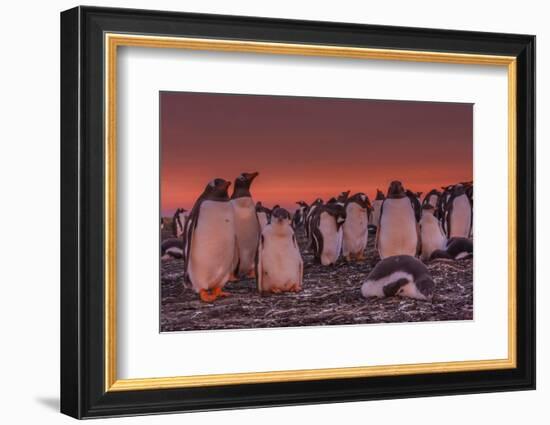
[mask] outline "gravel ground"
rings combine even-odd
[[[360,292],[361,284],[379,259],[373,247],[374,237],[370,235],[367,250],[367,257],[364,261],[347,264],[343,260],[334,266],[327,267],[314,263],[312,255],[306,251],[304,235],[299,230],[298,235],[304,261],[304,271],[303,290],[299,293],[261,295],[257,293],[255,280],[249,279],[227,284],[225,289],[231,296],[219,299],[210,304],[201,302],[195,292],[183,284],[183,261],[177,260],[161,261],[161,332],[192,330],[262,328],[379,323],[460,320],[471,320],[473,316],[473,296],[472,259],[464,259],[457,261],[437,260],[427,265],[437,286],[433,302],[420,301],[406,298],[364,299]]]

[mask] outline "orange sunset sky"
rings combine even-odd
[[[342,191],[365,192],[372,200],[378,187],[386,193],[389,182],[398,179],[410,190],[426,192],[444,185],[472,179],[473,125],[473,105],[469,104],[275,96],[238,95],[174,92],[162,92],[160,96],[161,144],[161,215],[170,217],[178,206],[190,209],[211,178],[219,177],[233,181],[242,172],[260,172],[251,188],[252,197],[270,207],[277,203],[292,211],[296,208],[295,201],[304,200],[309,203],[318,197],[328,200]]]

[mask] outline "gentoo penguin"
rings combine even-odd
[[[301,290],[303,275],[303,262],[292,226],[290,214],[283,207],[273,210],[271,221],[262,231],[256,259],[256,278],[259,293],[297,292]]]
[[[397,181],[392,181],[388,190],[387,196],[382,205],[381,209],[379,225],[377,230],[376,245],[379,254],[382,259],[396,255],[408,255],[415,256],[419,248],[419,230],[417,224],[413,202],[407,195],[401,182]]]
[[[463,184],[458,184],[454,186],[446,203],[444,220],[446,228],[446,233],[449,238],[458,237],[463,237],[468,238],[470,235],[472,224],[472,205],[470,200],[466,193]]]
[[[299,207],[295,212],[295,213],[293,217],[293,224],[295,229],[303,225],[304,225],[305,217],[309,208],[308,204],[303,201],[300,201],[296,202],[299,206]]]
[[[268,223],[269,225],[272,210],[263,206],[261,202],[257,202],[255,208],[256,214],[260,225],[260,229],[263,229]]]
[[[184,251],[184,278],[191,283],[194,290],[199,294],[202,301],[211,302],[220,296],[229,295],[222,290],[229,279],[237,263],[237,253],[234,214],[233,208],[229,199],[227,190],[231,183],[222,179],[216,178],[209,183],[195,203],[187,220],[183,237]]]
[[[434,208],[430,203],[426,203],[423,207],[422,212],[422,216],[420,222],[421,255],[421,259],[424,261],[428,261],[432,253],[436,250],[441,250],[445,249],[447,241],[439,220],[433,215]]]
[[[455,237],[448,240],[446,248],[433,251],[430,257],[430,261],[433,260],[442,258],[445,259],[451,259],[456,260],[473,256],[473,243],[471,239],[459,237]]]
[[[346,218],[343,224],[343,256],[347,261],[351,261],[355,259],[360,260],[364,259],[364,251],[366,247],[368,239],[368,215],[372,208],[368,197],[363,193],[357,193],[347,199],[345,204]]]
[[[305,217],[304,224],[306,232],[306,235],[308,239],[308,245],[309,247],[312,243],[312,237],[310,233],[310,222],[312,217],[315,212],[315,211],[319,206],[323,205],[323,201],[321,198],[317,198],[311,205],[309,208],[307,213]]]
[[[336,199],[336,201],[342,205],[345,205],[350,193],[350,190],[346,191],[344,191],[340,193]]]
[[[438,203],[439,197],[441,196],[441,192],[435,189],[432,189],[431,191],[426,194],[423,200],[422,205],[423,207],[427,205],[430,205],[433,209],[431,211],[435,213]]]
[[[419,222],[421,218],[422,210],[421,203],[419,199],[421,192],[413,192],[407,189],[405,193],[410,200],[414,210],[415,214],[415,218],[417,222]]]
[[[323,265],[328,265],[335,264],[340,255],[342,247],[343,232],[341,227],[346,218],[346,212],[345,207],[336,203],[317,206],[310,220],[310,233],[312,237],[312,246],[314,253],[314,257]]]
[[[380,261],[369,274],[361,289],[362,294],[365,298],[374,297],[382,298],[393,296],[398,296],[431,301],[433,298],[435,284],[426,266],[420,260],[408,255],[389,256]]]
[[[378,226],[380,217],[380,212],[382,204],[385,198],[383,192],[377,189],[376,197],[372,203],[373,210],[370,218],[369,219],[369,227],[375,231]]]
[[[182,236],[184,231],[185,223],[188,215],[187,211],[183,208],[178,208],[175,212],[172,221],[172,233],[174,237],[178,238]]]
[[[257,250],[260,232],[260,224],[257,217],[254,203],[250,193],[250,186],[253,180],[257,177],[259,173],[256,172],[252,173],[243,173],[235,179],[235,184],[231,198],[231,202],[234,212],[235,232],[236,230],[238,253],[238,267],[235,271],[235,277],[253,277],[254,273],[255,256]]]
[[[183,259],[183,243],[182,239],[178,238],[171,238],[164,240],[161,244],[161,260],[178,259]]]

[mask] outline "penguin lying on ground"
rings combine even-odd
[[[262,230],[270,221],[272,211],[268,208],[263,206],[261,202],[258,201],[256,204],[255,209],[259,224],[260,224],[260,230]]]
[[[422,209],[422,216],[420,221],[421,257],[422,261],[428,261],[433,252],[437,250],[444,250],[446,246],[447,240],[442,228],[439,220],[433,215],[434,208],[430,203],[426,203]]]
[[[345,208],[337,203],[322,205],[318,206],[309,221],[310,228],[309,232],[312,238],[312,246],[315,258],[323,265],[330,265],[335,264],[340,255],[342,247],[343,232],[341,227],[346,218],[346,213]]]
[[[229,295],[222,290],[230,278],[237,264],[236,238],[233,207],[230,202],[227,191],[231,183],[222,179],[216,178],[209,183],[195,203],[187,220],[183,237],[184,253],[184,278],[191,283],[193,288],[203,302],[211,302],[219,297]]]
[[[290,214],[284,208],[278,208],[273,211],[270,224],[265,227],[262,232],[256,258],[256,278],[259,293],[297,292],[301,290],[303,275],[303,262],[292,226]]]
[[[429,259],[430,261],[438,259],[447,259],[456,260],[473,256],[473,243],[471,239],[459,237],[450,238],[445,249],[439,249],[432,252]]]
[[[170,238],[165,240],[161,244],[161,260],[178,259],[183,259],[183,240],[176,238]]]
[[[364,251],[366,247],[368,239],[368,217],[369,213],[372,209],[369,199],[364,193],[358,193],[348,198],[345,204],[346,218],[343,224],[343,255],[347,261],[355,260],[362,260],[364,257]]]
[[[235,271],[235,277],[254,277],[254,270],[255,256],[257,249],[260,232],[260,224],[257,217],[254,203],[250,193],[250,186],[253,180],[257,177],[259,173],[255,172],[253,173],[243,173],[235,180],[235,184],[231,198],[231,202],[234,212],[234,220],[238,251],[238,267]]]
[[[420,261],[412,256],[404,255],[388,257],[380,261],[369,274],[361,289],[361,293],[365,298],[374,297],[382,298],[393,296],[398,296],[431,301],[433,298],[435,284],[426,266]]]
[[[375,244],[381,259],[396,255],[408,255],[415,256],[420,249],[419,230],[417,220],[417,212],[416,197],[410,199],[400,181],[393,181],[390,185],[386,199],[383,202],[381,209],[379,225],[377,231],[376,244]]]

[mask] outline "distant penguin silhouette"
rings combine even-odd
[[[178,208],[175,212],[172,219],[172,233],[174,237],[178,238],[182,236],[184,231],[185,223],[188,215],[187,211],[183,208]]]
[[[394,296],[407,297],[422,300],[432,301],[435,288],[435,284],[426,266],[420,261],[412,256],[404,255],[388,257],[380,261],[369,274],[361,289],[361,293],[365,298],[374,297],[382,298]]]

